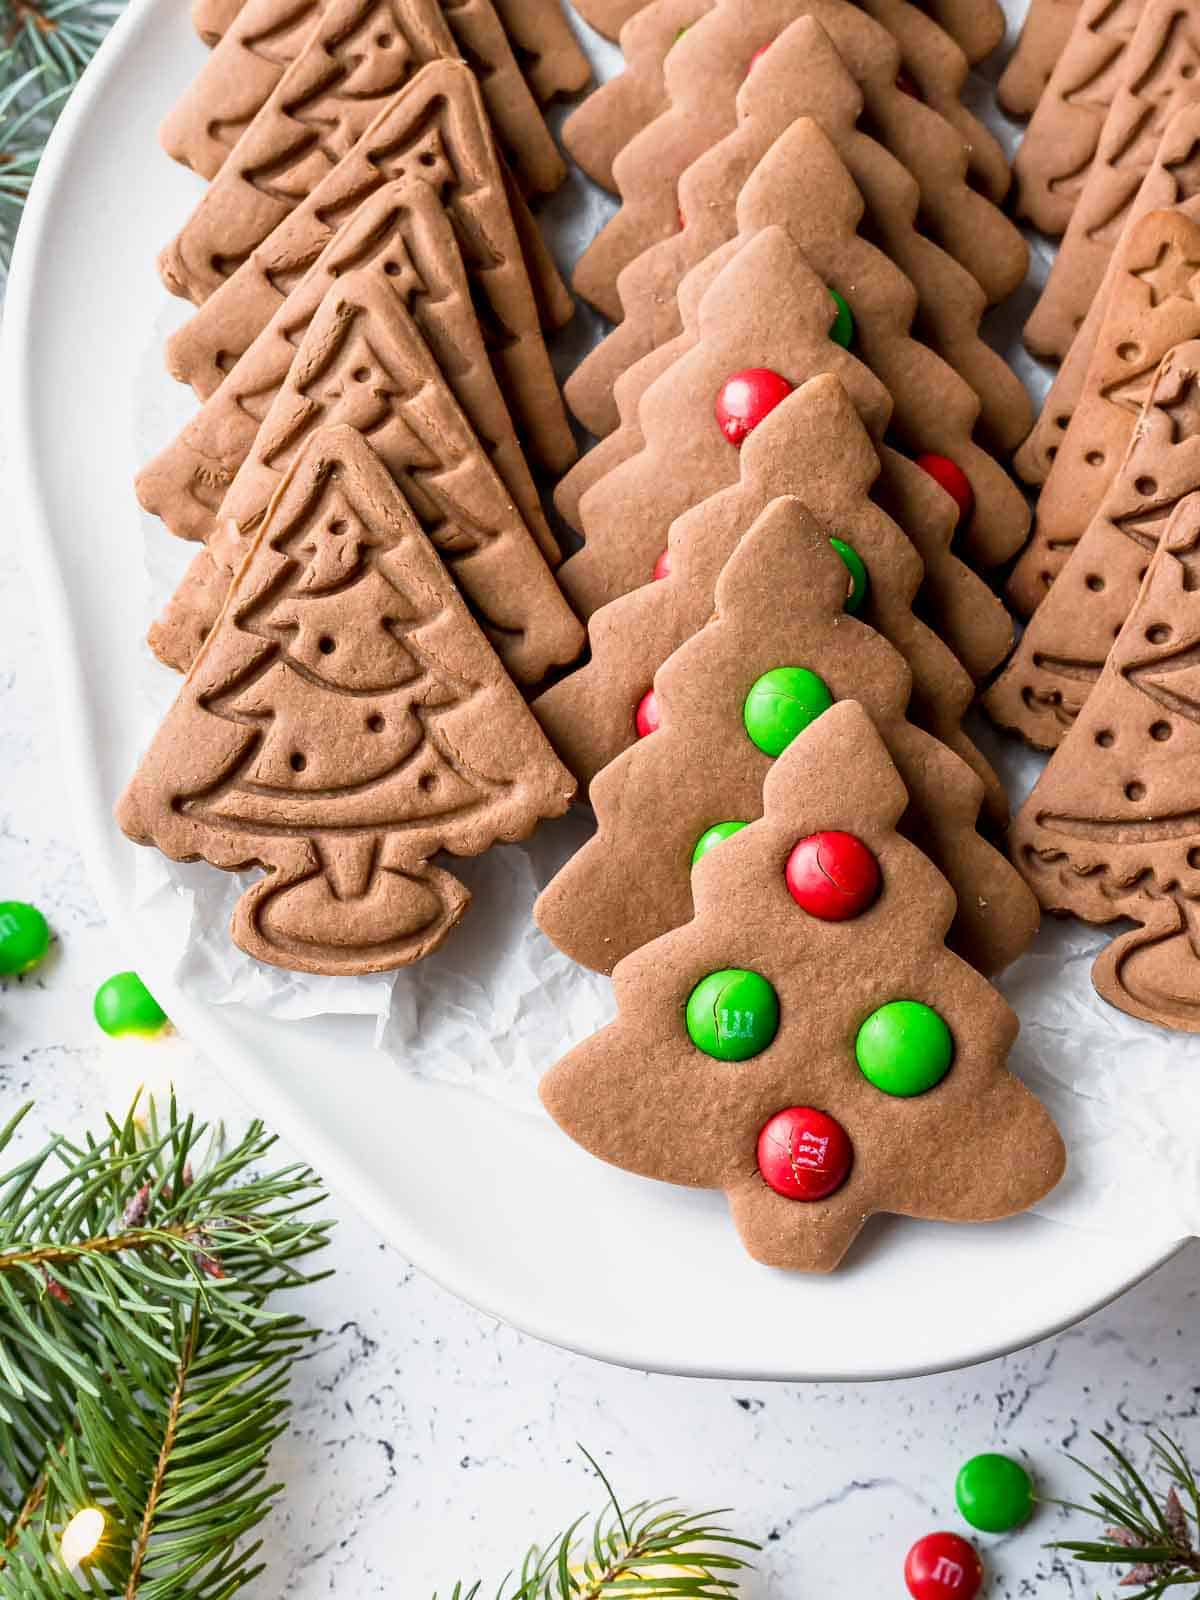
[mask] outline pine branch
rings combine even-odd
[[[63,1526],[82,1507],[97,1506],[106,1515],[106,1536],[79,1579],[91,1593],[135,1600],[228,1600],[262,1571],[250,1534],[267,1513],[279,1488],[266,1480],[269,1449],[286,1426],[288,1375],[314,1334],[301,1319],[272,1304],[277,1291],[315,1281],[305,1259],[325,1245],[330,1225],[309,1215],[324,1197],[307,1168],[262,1169],[273,1140],[258,1123],[230,1150],[172,1103],[162,1124],[152,1104],[144,1122],[133,1114],[82,1144],[58,1137],[0,1177],[0,1600],[52,1600],[80,1594],[58,1555]],[[0,1133],[0,1152],[10,1146],[23,1112]]]

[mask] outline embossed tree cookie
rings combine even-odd
[[[977,393],[985,435],[1004,449],[1014,448],[1030,430],[1032,410],[1024,386],[999,355],[980,339],[978,327],[987,299],[967,271],[916,226],[922,197],[917,182],[881,144],[856,130],[864,98],[830,38],[814,17],[805,16],[792,23],[757,61],[737,94],[738,127],[687,169],[679,183],[679,205],[686,227],[642,253],[620,274],[617,284],[623,315],[616,328],[581,362],[564,387],[569,406],[587,429],[601,437],[618,425],[613,387],[621,373],[682,329],[675,290],[687,272],[738,231],[738,197],[753,172],[769,159],[776,174],[791,157],[785,138],[799,117],[812,116],[831,141],[865,202],[871,239],[911,281],[919,298],[922,336]],[[798,244],[820,224],[822,204],[819,194],[800,191],[806,203],[792,219]],[[800,170],[815,192],[819,175]],[[833,284],[819,263],[810,256],[811,264]]]
[[[540,817],[562,814],[573,788],[388,474],[358,433],[344,426],[316,433],[288,471],[218,622],[116,810],[127,835],[178,860],[202,859],[231,872],[258,865],[266,875],[239,899],[231,926],[235,942],[256,959],[303,972],[358,974],[400,967],[433,952],[460,919],[470,899],[462,884],[431,862],[437,851],[476,855],[497,841],[526,838]]]
[[[1101,676],[1020,813],[1013,832],[1014,857],[1045,907],[1103,924],[1128,918],[1138,925],[1106,946],[1092,966],[1093,981],[1102,998],[1129,1014],[1176,1029],[1200,1033],[1200,683],[1197,672],[1200,643],[1200,494],[1179,503],[1164,533],[1134,607],[1111,650]]]
[[[1014,50],[997,85],[997,99],[1002,108],[1014,117],[1030,117],[1034,111],[1066,46],[1082,0],[1031,0]]]
[[[985,705],[997,723],[1017,730],[1034,744],[1050,749],[1062,742],[1098,680],[1114,640],[1134,606],[1152,554],[1179,501],[1200,490],[1200,342],[1194,341],[1173,348],[1159,368],[1121,467],[1100,508],[1026,630],[1011,663],[985,696]]]
[[[784,752],[765,780],[765,815],[706,852],[695,871],[696,918],[624,960],[614,974],[618,1019],[565,1056],[542,1080],[541,1099],[560,1126],[591,1153],[622,1168],[668,1182],[724,1190],[746,1250],[769,1266],[814,1271],[834,1268],[872,1213],[891,1212],[948,1221],[987,1220],[1027,1209],[1055,1185],[1065,1166],[1063,1144],[1045,1110],[1006,1068],[1018,1020],[990,984],[943,946],[954,897],[931,863],[895,829],[907,802],[903,782],[863,708],[848,702],[831,708]],[[833,905],[824,889],[831,864],[844,891]]]
[[[455,228],[494,368],[529,450],[551,471],[563,472],[575,458],[575,445],[541,333],[539,304],[552,327],[571,314],[573,305],[520,199],[507,193],[474,74],[465,64],[446,61],[427,66],[387,107],[351,152],[248,256],[233,275],[209,283],[216,290],[168,343],[168,367],[206,399],[361,204],[385,184],[410,176],[423,180],[438,194]],[[535,295],[530,265],[541,258],[549,268]],[[533,254],[528,241],[538,244],[542,256]]]
[[[1200,225],[1177,212],[1154,212],[1143,218],[1126,240],[1081,400],[1064,435],[1036,507],[1033,537],[1011,574],[1006,593],[1017,610],[1028,617],[1042,603],[1100,505],[1119,467],[1162,357],[1179,341],[1200,336]]]
[[[1162,135],[1174,111],[1200,100],[1200,29],[1195,18],[1175,0],[1150,0],[1134,37],[1123,56],[1122,77],[1100,137],[1096,155],[1043,290],[1025,326],[1024,341],[1033,354],[1063,360],[1105,276],[1105,270],[1145,174],[1151,168]]]
[[[215,519],[215,529],[150,635],[153,648],[168,663],[186,667],[215,621],[220,605],[287,467],[312,432],[341,422],[357,428],[395,479],[417,519],[450,568],[509,672],[519,683],[537,683],[551,667],[570,663],[578,655],[584,636],[551,571],[400,300],[375,272],[352,271],[334,281],[308,327],[292,364]]]

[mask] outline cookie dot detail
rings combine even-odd
[[[924,1094],[937,1085],[950,1069],[954,1052],[953,1036],[943,1018],[932,1008],[920,1002],[906,999],[890,1001],[870,1014],[859,1029],[854,1046],[858,1066],[869,1082],[882,1092],[895,1097],[909,1098]]]
[[[640,700],[635,713],[635,727],[638,738],[643,738],[658,730],[661,719],[657,700],[654,690],[650,689]]]
[[[804,837],[791,850],[785,866],[785,880],[791,896],[804,911],[823,921],[844,921],[863,914],[877,899],[881,885],[880,869],[874,854],[857,836],[843,831],[827,830]]]
[[[709,851],[747,826],[746,820],[729,820],[717,823],[706,829],[697,840],[692,853],[691,864],[693,868]]]
[[[743,707],[743,719],[747,734],[756,747],[772,758],[777,757],[800,733],[833,704],[833,697],[824,681],[815,673],[803,667],[784,666],[771,669],[756,680],[746,697]]]
[[[792,392],[793,385],[782,375],[768,368],[747,368],[735,373],[725,380],[718,393],[715,404],[715,417],[724,437],[736,448],[740,448],[751,431],[779,404]]]
[[[854,317],[846,300],[836,289],[830,289],[829,293],[834,307],[834,315],[829,332],[829,337],[842,348],[847,349],[851,346],[855,333]]]
[[[966,523],[974,511],[974,494],[967,476],[957,464],[949,458],[935,453],[924,453],[916,457],[916,464],[937,482],[951,497],[958,507],[960,524]]]
[[[849,1174],[853,1161],[853,1147],[849,1135],[839,1122],[819,1109],[793,1105],[778,1112],[768,1120],[759,1133],[756,1152],[759,1171],[770,1188],[787,1199],[812,1202],[823,1199],[841,1187]]]
[[[717,1060],[736,1062],[747,1060],[765,1050],[775,1037],[779,1023],[779,1001],[773,985],[759,973],[744,969],[722,969],[703,978],[692,991],[686,1004],[685,1023],[689,1037],[697,1048]]]
[[[671,559],[669,547],[664,547],[657,559],[652,570],[652,579],[657,582],[666,578],[671,574]]]
[[[847,569],[849,577],[849,586],[844,608],[850,615],[858,615],[866,600],[869,584],[868,570],[857,550],[849,543],[837,537],[831,537],[829,542]]]

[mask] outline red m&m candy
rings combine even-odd
[[[662,580],[669,576],[671,569],[671,560],[669,547],[665,547],[657,558],[652,573],[653,580]]]
[[[795,1106],[777,1112],[761,1129],[757,1143],[757,1162],[762,1177],[773,1190],[786,1198],[803,1201],[819,1201],[840,1187],[848,1175],[853,1159],[853,1147],[845,1129],[833,1118],[815,1108]]]
[[[974,509],[974,494],[967,476],[957,464],[945,456],[932,453],[917,455],[916,464],[929,475],[948,493],[958,506],[960,524],[968,521]]]
[[[655,693],[652,689],[643,696],[636,709],[635,718],[636,731],[639,738],[645,738],[660,727],[660,713]]]
[[[850,833],[828,830],[801,839],[790,852],[785,869],[785,880],[793,899],[808,913],[823,920],[838,921],[852,919],[868,909],[879,893],[881,878],[878,864],[873,854],[862,841]]]
[[[754,53],[750,59],[747,71],[747,76],[752,72],[761,59],[771,47],[772,40],[759,47]]]
[[[735,447],[740,448],[748,434],[779,404],[792,392],[793,385],[782,375],[768,368],[748,368],[732,374],[719,389],[715,405],[716,420],[726,439]]]
[[[905,1564],[905,1580],[910,1594],[917,1600],[973,1600],[980,1590],[984,1574],[981,1559],[971,1542],[951,1532],[934,1532],[917,1541],[909,1551]]]

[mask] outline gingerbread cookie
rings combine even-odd
[[[1148,0],[1083,0],[1068,38],[1015,155],[1013,165],[1017,214],[1045,233],[1056,236],[1064,233],[1088,175],[1106,118],[1122,76],[1123,55],[1140,21]]]
[[[983,784],[957,756],[905,718],[912,680],[903,659],[886,639],[846,612],[847,573],[841,556],[800,501],[771,501],[736,547],[719,577],[711,619],[659,668],[637,711],[640,738],[594,778],[589,791],[599,831],[559,872],[535,905],[535,919],[552,940],[576,961],[602,971],[691,916],[690,871],[696,846],[715,823],[751,820],[761,814],[763,780],[786,743],[833,702],[858,698],[870,713],[900,770],[911,799],[905,829],[948,877],[959,899],[952,944],[980,970],[995,972],[1025,949],[1037,929],[1037,904],[1009,862],[975,831]]]
[[[1034,112],[1060,56],[1065,49],[1082,0],[1031,0],[1015,49],[1000,78],[996,92],[999,105],[1012,117],[1028,118]]]
[[[1200,489],[1200,341],[1178,344],[1163,360],[1131,437],[1125,457],[1098,510],[1026,630],[1012,662],[984,699],[988,709],[997,722],[1016,729],[1034,744],[1051,749],[1064,739],[1099,677],[1115,637],[1133,607],[1152,554],[1179,501]]]
[[[527,447],[549,471],[563,472],[575,458],[576,448],[541,332],[536,299],[473,72],[462,62],[438,62],[424,69],[392,103],[327,179],[260,245],[168,342],[168,366],[176,377],[191,384],[203,398],[211,395],[357,208],[387,182],[419,177],[438,195],[454,227],[473,288],[473,296],[494,369]],[[568,308],[571,299],[554,275]]]
[[[553,575],[402,303],[378,272],[351,271],[335,280],[307,328],[285,381],[267,410],[253,445],[223,500],[205,550],[181,584],[150,639],[157,653],[172,664],[186,667],[215,621],[213,605],[214,568],[228,584],[297,450],[314,430],[344,421],[359,429],[399,484],[409,504],[466,595],[509,672],[519,683],[537,683],[551,667],[574,661],[583,643],[583,631],[558,589]]]
[[[549,562],[561,559],[484,346],[455,236],[438,196],[420,179],[403,179],[378,191],[353,214],[200,411],[138,476],[139,501],[180,537],[205,539],[229,484],[253,446],[258,427],[286,378],[298,345],[330,285],[349,270],[366,269],[408,309],[461,408]]]
[[[923,337],[966,379],[982,402],[981,433],[1001,449],[1011,449],[1027,435],[1033,417],[1025,388],[1000,356],[979,338],[978,325],[987,303],[974,278],[915,226],[921,198],[916,182],[889,153],[855,127],[863,108],[862,95],[823,28],[812,16],[793,22],[760,58],[738,92],[738,127],[684,172],[679,188],[680,210],[688,225],[646,251],[620,273],[617,286],[624,314],[616,327],[578,366],[564,388],[570,408],[589,431],[602,437],[619,424],[614,385],[622,372],[681,330],[675,290],[687,271],[737,232],[737,197],[752,172],[768,156],[776,164],[786,159],[780,147],[773,148],[799,117],[811,115],[828,135],[866,203],[870,236],[912,282],[918,294]],[[805,222],[821,209],[819,202],[803,206]]]
[[[620,271],[649,246],[680,231],[677,182],[689,165],[737,126],[737,96],[754,56],[799,15],[812,15],[824,26],[860,84],[874,83],[870,107],[882,141],[918,176],[925,205],[925,224],[934,238],[969,270],[991,300],[1005,297],[1023,280],[1029,259],[1026,244],[1012,224],[983,196],[967,187],[965,148],[951,136],[935,111],[895,85],[901,62],[893,39],[847,0],[723,0],[680,38],[664,62],[671,106],[623,149],[615,164],[623,205],[581,257],[572,280],[578,293],[615,321],[621,313],[616,281]]]
[[[910,716],[973,766],[986,784],[990,811],[1001,821],[1005,814],[1003,792],[994,774],[962,731],[961,720],[974,694],[970,678],[937,635],[914,615],[913,604],[924,577],[926,608],[948,640],[970,633],[1002,650],[1009,633],[1001,608],[985,586],[950,553],[946,527],[919,551],[870,497],[881,464],[847,394],[835,377],[812,378],[777,406],[748,437],[739,455],[740,480],[676,519],[650,581],[595,612],[589,626],[590,660],[546,691],[534,703],[534,711],[561,758],[584,787],[636,738],[636,710],[663,661],[711,617],[717,578],[741,536],[767,505],[784,495],[798,497],[839,548],[858,582],[846,608],[890,641],[908,666],[914,683]]]
[[[211,47],[215,46],[232,25],[243,5],[245,0],[193,0],[191,11],[193,25],[201,40]]]
[[[1200,31],[1189,11],[1181,10],[1176,0],[1150,0],[1134,38],[1123,55],[1122,76],[1084,186],[1045,286],[1024,328],[1024,342],[1035,355],[1063,360],[1105,276],[1105,271],[1145,174],[1152,165],[1162,135],[1172,114],[1186,105],[1200,103]]]
[[[1081,400],[1062,439],[1037,505],[1034,535],[1011,575],[1007,592],[1017,610],[1028,616],[1040,605],[1099,506],[1119,466],[1161,358],[1179,341],[1200,336],[1200,225],[1177,212],[1154,212],[1143,218],[1123,244],[1122,257]]]
[[[1200,971],[1197,912],[1200,901],[1200,707],[1194,693],[1195,662],[1200,644],[1200,494],[1180,501],[1164,532],[1134,606],[1111,649],[1099,680],[1023,808],[1014,828],[1014,857],[1045,907],[1101,924],[1128,918],[1138,925],[1106,947],[1093,965],[1093,981],[1102,997],[1123,1011],[1167,1027],[1200,1033]]]
[[[358,432],[343,426],[315,432],[288,472],[211,633],[116,810],[126,834],[178,860],[202,859],[231,872],[259,865],[267,873],[238,902],[231,927],[235,944],[257,959],[298,971],[354,975],[397,968],[432,953],[461,918],[470,898],[462,884],[430,861],[437,852],[476,856],[495,842],[526,838],[540,818],[564,813],[574,789],[396,486]]]
[[[1013,460],[1022,480],[1035,485],[1045,482],[1081,395],[1122,257],[1123,246],[1133,227],[1151,211],[1177,208],[1194,221],[1200,217],[1200,185],[1200,106],[1191,106],[1175,113],[1163,134],[1156,157],[1131,206],[1119,240],[1107,264],[1103,283],[1092,301],[1083,324],[1053,382],[1034,429]]]

